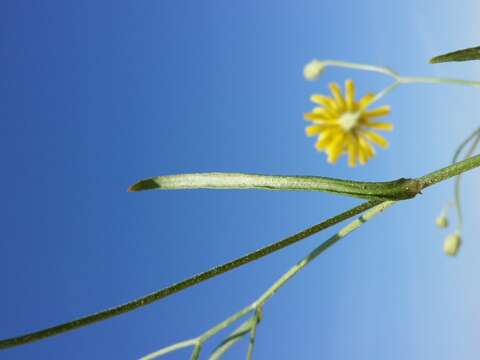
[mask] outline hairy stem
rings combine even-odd
[[[430,173],[419,178],[418,179],[422,190],[423,189],[445,180],[463,173],[480,166],[480,155],[477,155],[451,165]]]

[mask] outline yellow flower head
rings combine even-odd
[[[333,97],[329,97],[316,94],[311,96],[311,101],[322,106],[314,108],[312,112],[304,114],[305,119],[314,123],[305,129],[307,136],[319,136],[315,146],[317,150],[326,152],[328,156],[327,161],[334,164],[341,154],[348,154],[348,166],[354,167],[358,161],[363,166],[375,153],[372,143],[376,144],[383,148],[388,148],[388,143],[386,139],[372,130],[380,130],[391,131],[393,127],[392,123],[374,121],[373,118],[384,116],[390,113],[389,105],[367,111],[367,107],[374,101],[375,95],[370,92],[358,101],[355,101],[355,88],[352,80],[345,80],[345,96],[342,95],[339,85],[335,83],[329,84]]]

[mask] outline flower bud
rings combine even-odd
[[[455,233],[449,235],[445,238],[443,246],[444,253],[449,256],[456,256],[460,248],[461,244],[461,238],[459,233],[455,231]]]
[[[312,60],[312,61],[305,65],[303,72],[305,79],[309,80],[310,81],[316,80],[321,74],[325,68],[325,67],[322,62],[321,62],[317,60]]]
[[[436,218],[435,223],[438,228],[444,228],[448,227],[449,223],[447,216],[443,213]]]

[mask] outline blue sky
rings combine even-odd
[[[473,0],[454,7],[450,1],[246,1],[3,1],[0,5],[0,134],[1,188],[5,189],[1,206],[0,272],[4,274],[0,302],[0,338],[5,338],[52,325],[125,302],[277,240],[357,204],[357,200],[324,194],[247,191],[188,191],[127,193],[128,186],[142,177],[186,172],[215,171],[318,175],[366,180],[385,180],[422,175],[448,163],[456,146],[478,123],[478,90],[449,86],[411,85],[399,88],[381,102],[391,104],[395,131],[387,135],[392,145],[364,167],[349,169],[343,160],[331,167],[304,134],[303,113],[311,108],[308,98],[312,92],[326,92],[328,82],[354,78],[360,92],[381,90],[389,80],[379,75],[330,68],[318,83],[305,82],[301,76],[303,65],[313,58],[345,60],[390,66],[405,75],[430,75],[480,79],[478,63],[427,65],[429,57],[453,49],[478,45],[478,7]],[[475,227],[476,173],[465,177],[466,209],[465,245],[457,259],[446,258],[441,251],[444,233],[432,225],[443,204],[451,198],[451,183],[441,184],[415,199],[396,206],[326,252],[266,304],[255,351],[256,359],[384,359],[476,359],[479,351],[479,243]],[[70,333],[0,353],[1,358],[17,359],[106,358],[131,359],[198,334],[248,304],[300,258],[335,231],[331,229],[279,253],[134,312]],[[245,358],[245,342],[234,347],[227,359]],[[187,352],[178,352],[167,359],[187,359]],[[205,356],[215,343],[207,345]]]

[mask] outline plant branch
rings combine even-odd
[[[452,160],[452,164],[457,162],[461,153],[465,147],[466,145],[478,135],[480,134],[480,128],[478,128],[472,132],[458,147],[455,152]],[[468,158],[470,156],[467,156],[464,158]]]
[[[315,234],[340,222],[359,214],[366,210],[371,208],[379,203],[379,201],[370,201],[357,206],[315,225],[275,243],[270,244],[253,252],[218,266],[157,291],[124,304],[61,324],[38,331],[8,339],[0,340],[0,349],[18,346],[36,341],[53,336],[91,324],[111,318],[147,305],[174,294],[185,289],[217,276],[253,261],[257,260]]]
[[[249,346],[247,352],[247,360],[252,360],[253,351],[256,339],[256,335],[257,327],[259,323],[261,320],[263,308],[261,307],[257,307],[256,310],[255,314],[253,318],[254,322],[253,321],[252,327],[250,331]]]
[[[457,230],[461,231],[463,228],[463,213],[461,203],[460,189],[462,174],[460,174],[455,177],[454,186],[454,205],[456,210],[457,216],[458,221]],[[476,149],[480,141],[480,134],[478,130],[474,132],[475,136],[475,139],[471,145],[465,156],[465,160],[466,159],[472,156]]]
[[[16,337],[0,340],[0,349],[4,349],[21,345],[47,338],[125,313],[147,305],[211,278],[262,257],[305,238],[326,228],[360,213],[374,206],[379,205],[379,201],[371,201],[360,205],[334,217],[290,237],[227,263],[213,268],[203,273],[199,274],[168,287],[155,292],[122,305],[115,307],[55,326]],[[477,167],[480,166],[480,154],[433,172],[414,180],[415,186],[419,186],[420,190]]]
[[[262,309],[264,304],[282,287],[299,272],[307,266],[311,262],[321,254],[337,242],[358,228],[363,224],[393,205],[396,201],[385,201],[377,205],[344,227],[334,235],[325,241],[297,263],[282,276],[266,291],[255,301],[251,304],[210,329],[196,339],[201,345],[209,338],[214,335],[220,330],[226,327],[246,314],[252,311],[256,311],[254,317],[258,316],[257,309]],[[244,322],[238,329],[233,332],[236,333],[241,329],[246,326]],[[151,355],[147,355],[148,359],[152,359]],[[256,319],[250,319],[249,321],[256,321]]]
[[[426,188],[435,184],[473,169],[480,166],[480,155],[477,155],[456,163],[455,163],[426,175],[418,178],[419,183],[422,189]]]

